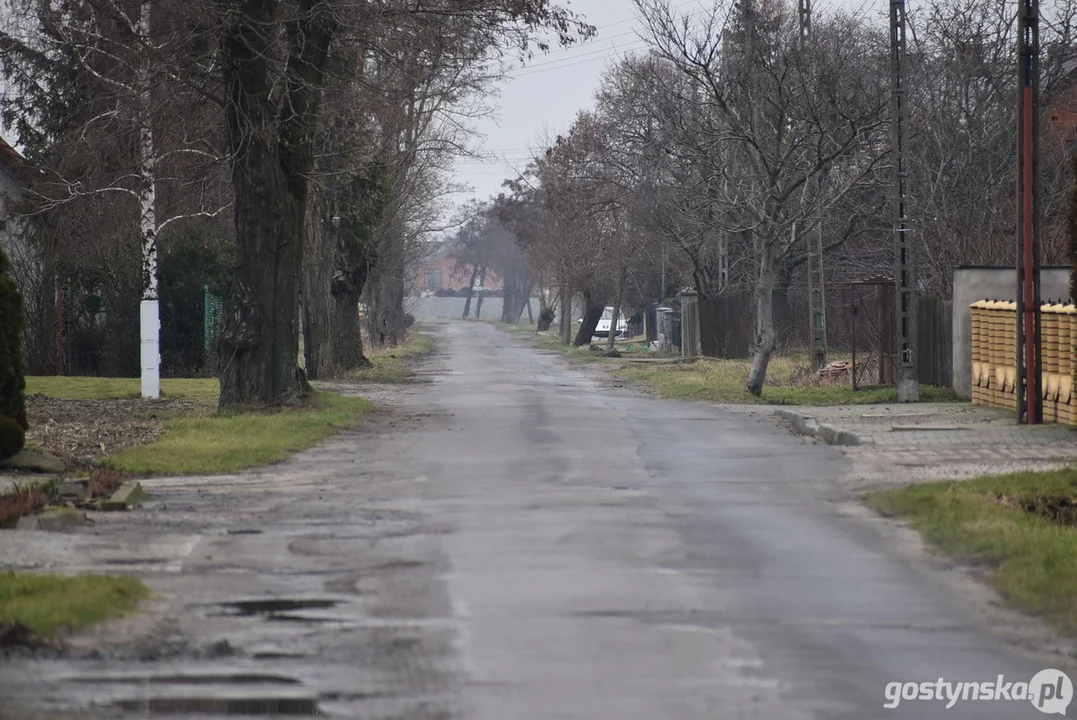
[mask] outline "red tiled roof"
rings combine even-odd
[[[0,158],[1,158],[11,164],[16,165],[21,164],[24,160],[23,156],[1,137],[0,140]]]

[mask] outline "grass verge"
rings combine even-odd
[[[1028,472],[963,481],[940,482],[873,494],[867,499],[871,506],[884,514],[905,518],[932,545],[945,553],[988,566],[987,577],[1013,607],[1042,617],[1069,636],[1077,634],[1077,468],[1048,472]]]
[[[618,341],[616,345],[623,359],[610,359],[584,348],[564,346],[555,333],[536,333],[533,326],[498,325],[512,334],[531,338],[536,347],[561,353],[574,362],[617,365],[623,366],[614,373],[628,383],[649,389],[662,398],[746,404],[825,406],[829,405],[893,403],[897,400],[896,387],[870,387],[857,390],[844,386],[825,386],[805,384],[804,379],[808,376],[806,359],[799,357],[773,357],[768,368],[767,382],[761,398],[757,398],[748,393],[744,388],[752,360],[731,360],[700,358],[690,363],[625,363],[624,359],[634,358],[669,359],[677,357],[669,353],[640,351],[641,342]],[[950,402],[959,400],[951,388],[921,386],[921,401],[926,402]]]
[[[410,332],[402,344],[389,348],[376,348],[366,353],[373,367],[350,373],[346,379],[350,381],[389,384],[399,384],[408,382],[411,376],[407,366],[409,360],[431,353],[434,348],[434,342],[429,336],[416,332]]]
[[[141,394],[140,378],[71,377],[61,376],[31,376],[26,378],[26,393],[39,393],[55,399],[84,399],[82,400],[125,398],[139,398]],[[220,389],[219,380],[215,378],[173,378],[161,380],[162,397],[195,399],[216,401]]]
[[[41,636],[49,636],[64,628],[74,629],[108,619],[133,608],[142,599],[148,596],[149,590],[137,579],[124,576],[99,576],[91,575],[66,577],[30,574],[0,573],[0,623],[20,623]]]
[[[166,434],[148,445],[133,447],[111,456],[107,462],[110,467],[122,472],[142,475],[165,474],[215,474],[228,473],[280,461],[295,453],[315,446],[340,430],[353,426],[374,407],[365,399],[319,392],[309,407],[281,409],[269,412],[245,412],[174,418],[165,422]]]
[[[701,359],[689,364],[649,365],[641,364],[618,370],[617,375],[632,383],[650,388],[663,398],[700,400],[727,403],[818,406],[856,404],[877,404],[897,402],[896,387],[872,387],[855,390],[846,386],[815,386],[798,384],[795,376],[802,371],[800,364],[793,358],[776,357],[771,360],[762,397],[756,398],[744,389],[750,366],[750,360]],[[922,402],[948,402],[957,400],[956,394],[949,388],[921,386],[920,394]]]

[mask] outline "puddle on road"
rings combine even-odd
[[[69,682],[96,684],[146,684],[191,685],[239,685],[262,684],[293,685],[301,684],[297,679],[281,675],[263,674],[235,674],[205,675],[165,675],[143,676],[84,676],[73,678]]]
[[[242,616],[266,615],[272,619],[307,619],[300,616],[286,614],[298,611],[312,609],[331,609],[340,603],[336,600],[326,599],[299,599],[273,598],[275,599],[237,601],[224,603],[220,605],[235,615]]]
[[[322,714],[314,698],[202,698],[194,697],[172,698],[158,697],[154,698],[124,700],[118,701],[113,704],[122,710],[160,715],[235,715],[258,716],[314,716]]]

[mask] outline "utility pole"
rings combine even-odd
[[[1019,0],[1018,16],[1019,110],[1018,218],[1017,269],[1018,275],[1016,353],[1017,378],[1016,383],[1018,423],[1039,424],[1043,422],[1040,383],[1042,375],[1041,345],[1040,230],[1039,124],[1039,0]]]
[[[827,340],[825,312],[825,275],[823,255],[822,228],[822,218],[816,218],[815,232],[806,232],[808,288],[811,350],[811,360],[813,369],[817,371],[827,366]],[[811,37],[811,25],[812,15],[811,0],[799,0],[798,12],[800,35],[800,50],[805,53]],[[819,189],[820,181],[812,183],[813,189]],[[794,228],[794,241],[796,233]]]
[[[723,294],[727,292],[729,288],[729,230],[723,226],[719,240],[719,294]],[[728,178],[723,179],[723,193],[728,203]],[[724,218],[723,225],[727,222]]]
[[[897,385],[897,400],[902,403],[919,401],[916,343],[917,337],[918,293],[912,233],[909,227],[907,173],[905,158],[905,133],[904,124],[906,108],[903,68],[906,51],[906,10],[904,0],[890,0],[891,100],[891,112],[893,183],[894,259],[895,303],[894,312],[899,362]]]

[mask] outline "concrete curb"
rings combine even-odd
[[[109,499],[100,504],[100,510],[111,511],[126,510],[136,505],[146,496],[139,482],[127,481],[120,486]]]
[[[829,445],[850,446],[855,446],[863,444],[863,438],[856,433],[830,424],[821,424],[812,416],[785,409],[777,409],[774,415],[789,424],[796,433],[807,436],[814,437]]]
[[[21,517],[15,529],[21,531],[39,531],[62,532],[86,525],[87,519],[84,513],[64,508],[52,508],[38,515]]]

